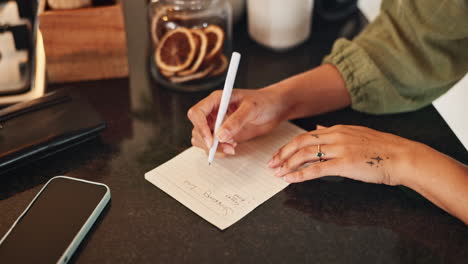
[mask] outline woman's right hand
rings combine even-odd
[[[264,89],[256,90],[234,89],[231,98],[230,103],[226,117],[222,125],[216,135],[220,143],[218,150],[218,157],[220,152],[226,154],[234,155],[237,142],[244,141],[269,132],[286,118],[286,106],[282,101],[282,97],[274,90]],[[192,131],[192,145],[208,151],[213,143],[213,132],[222,92],[221,90],[215,91],[192,107],[188,112],[188,116],[194,127]]]

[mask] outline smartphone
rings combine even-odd
[[[57,176],[48,181],[0,241],[0,263],[67,263],[72,255],[91,227],[110,200],[110,190],[106,185],[99,183],[63,176]]]

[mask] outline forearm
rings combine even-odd
[[[404,179],[402,179],[402,184],[416,191],[441,208],[460,219],[468,225],[468,166],[465,165],[427,146],[423,145],[421,151],[417,151],[417,156],[408,159],[412,161],[407,164],[408,169]]]
[[[285,106],[284,109],[288,112],[283,115],[287,120],[309,116],[327,112],[343,108],[349,106],[351,101],[343,79],[337,69],[332,64],[326,64],[303,73],[299,74],[267,87],[263,90],[268,90],[276,94],[279,102]]]

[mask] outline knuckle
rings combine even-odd
[[[312,176],[316,176],[315,177],[320,175],[322,171],[322,169],[320,165],[322,163],[317,163],[315,164],[314,164],[310,166],[309,167],[309,172]]]
[[[303,148],[299,150],[296,155],[302,159],[303,159],[311,155],[310,152],[311,151],[307,148]]]
[[[345,133],[341,131],[338,131],[334,133],[334,135],[336,139],[338,142],[342,142],[346,139],[346,135]]]
[[[236,131],[236,128],[238,128],[240,123],[238,119],[237,121],[237,118],[231,118],[222,125],[222,127],[228,131],[232,132],[231,133]]]
[[[242,103],[245,109],[252,109],[254,105],[254,102],[249,98],[250,99],[245,99]]]
[[[296,152],[291,158],[294,159],[301,157],[307,156],[306,155],[305,151],[306,152],[304,148],[302,148],[297,151]]]
[[[209,137],[211,134],[211,130],[207,127],[201,127],[199,132],[198,130],[197,133],[197,134],[201,136],[199,137],[205,138]]]
[[[344,127],[344,125],[338,124],[339,125],[335,125],[331,128],[333,128],[339,131],[340,129],[341,131]]]
[[[293,147],[297,147],[301,145],[301,144],[304,140],[303,135],[299,135],[299,136],[294,137],[292,141],[291,142],[291,146]]]
[[[301,144],[305,143],[310,137],[310,135],[305,133],[300,135],[299,134],[298,141],[299,139],[298,143]]]
[[[315,155],[317,152],[317,146],[315,145],[311,146],[306,147],[308,148],[304,148],[304,154],[308,156],[313,155]]]
[[[221,96],[222,95],[222,91],[220,90],[215,90],[217,91],[213,91],[211,94],[211,96],[216,97]]]
[[[191,121],[193,118],[195,110],[194,107],[192,107],[188,110],[187,115],[187,116]]]
[[[361,130],[366,131],[370,129],[364,126],[360,126],[354,125],[352,126],[348,126],[351,128],[353,128],[357,130]]]
[[[304,181],[305,179],[305,175],[304,170],[299,170],[294,173],[294,177],[295,181],[300,182]]]

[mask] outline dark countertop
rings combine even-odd
[[[0,180],[0,237],[4,234],[48,179],[57,175],[66,175],[105,183],[111,188],[112,196],[111,202],[74,255],[72,262],[79,263],[356,263],[461,263],[468,259],[468,230],[463,223],[410,191],[401,188],[369,184],[332,177],[289,186],[225,231],[220,231],[144,179],[143,174],[190,146],[191,125],[185,116],[188,108],[209,93],[186,94],[169,91],[153,83],[148,72],[148,44],[145,0],[124,1],[129,51],[130,78],[113,80],[54,85],[49,89],[68,88],[81,92],[106,120],[108,127],[99,138],[3,175]],[[334,39],[340,36],[353,37],[365,23],[360,15],[356,15],[344,22],[326,23],[318,19],[314,20],[312,37],[306,43],[288,52],[275,53],[261,47],[248,38],[245,22],[236,26],[234,48],[243,54],[236,87],[258,88],[318,65],[323,57],[330,49]],[[351,124],[367,126],[422,142],[463,162],[468,163],[467,152],[434,108],[429,106],[413,113],[378,116],[367,115],[347,109],[294,122],[309,130],[316,125]]]

